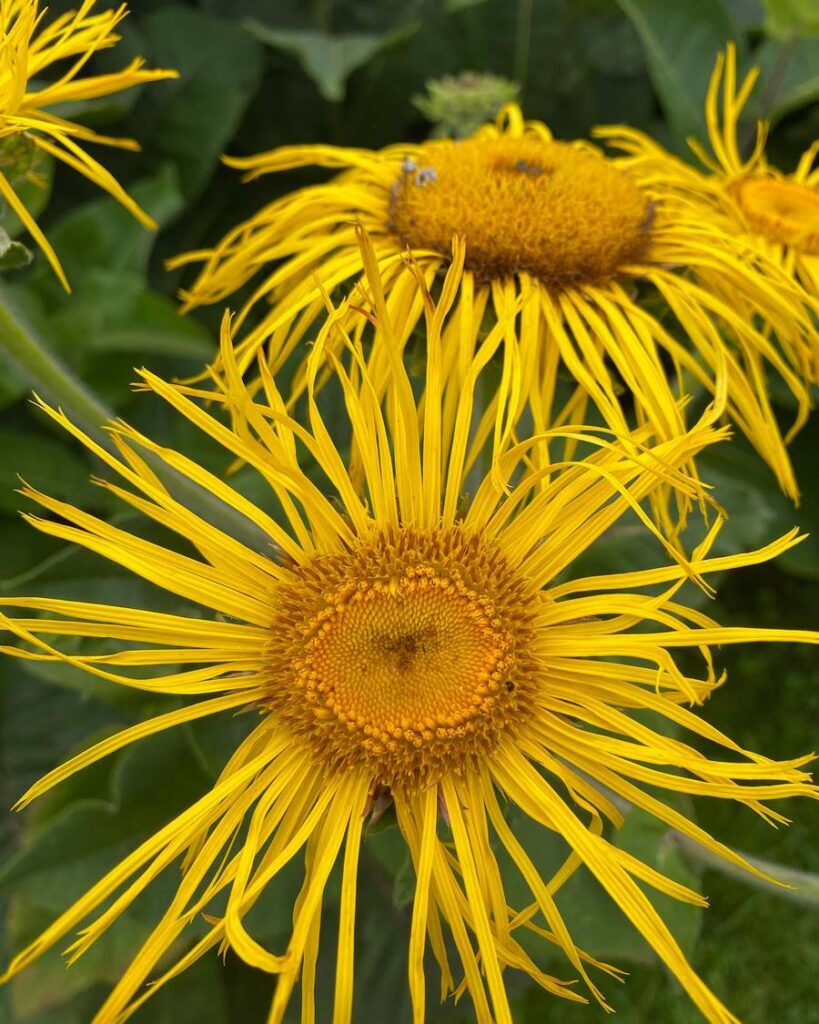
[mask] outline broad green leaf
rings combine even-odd
[[[28,1022],[48,1013],[61,1020],[60,1015],[87,1001],[96,1009],[103,1000],[105,989],[113,986],[150,932],[150,927],[144,922],[123,917],[105,940],[92,946],[87,954],[69,969],[57,951],[50,951],[30,965],[9,983],[14,1022]],[[26,913],[26,927],[38,920],[18,901],[12,901],[9,922],[11,932],[18,926],[18,914]],[[39,927],[48,925],[48,918],[39,918]],[[92,995],[88,990],[102,985],[106,986]]]
[[[132,1017],[134,1024],[182,1024],[189,1021],[210,1024],[236,1024],[245,1018],[236,1018],[231,1012],[226,987],[225,968],[221,957],[206,955],[154,996]],[[268,980],[266,1001],[269,1002],[271,986]]]
[[[154,611],[196,616],[196,610],[184,605],[179,598],[134,575],[125,575],[121,567],[91,555],[91,560],[79,563],[94,574],[88,576],[68,575],[60,579],[40,579],[35,586],[18,588],[42,596],[65,600],[83,600],[96,603],[149,609]],[[142,707],[153,698],[142,691],[97,678],[76,665],[60,661],[34,661],[27,664],[28,672],[46,681],[104,701],[116,708],[133,709]],[[111,639],[66,637],[59,638],[58,646],[61,651],[74,655],[91,655],[114,653],[129,645]],[[162,675],[173,669],[165,667],[145,671],[151,675]]]
[[[158,65],[178,68],[180,79],[154,85],[144,98],[143,107],[145,144],[174,162],[179,170],[182,191],[189,202],[197,197],[206,186],[223,151],[228,147],[249,102],[258,87],[262,70],[261,46],[237,25],[178,4],[171,4],[145,18],[142,25],[153,60]]]
[[[767,15],[765,26],[767,33],[775,38],[788,39],[807,34],[812,35],[819,35],[819,6],[815,0],[763,0]]]
[[[680,146],[689,135],[702,136],[704,124],[704,98],[717,53],[731,40],[741,43],[736,27],[722,0],[690,0],[686,4],[670,3],[665,0],[618,0],[619,5],[632,21],[641,38],[651,79]]]
[[[649,963],[656,959],[650,949],[619,908],[585,868],[580,868],[555,897],[576,943],[592,955],[617,965],[631,962]],[[626,816],[626,824],[611,836],[612,842],[684,884],[697,887],[691,871],[675,851],[667,849],[667,829],[634,808]],[[509,814],[510,825],[543,878],[548,880],[561,865],[569,851],[567,845],[558,837],[542,828],[514,808]],[[651,898],[677,939],[690,952],[699,927],[699,910],[651,892]],[[499,861],[509,904],[518,908],[528,905],[532,898],[528,888],[505,852],[499,852]],[[515,936],[540,963],[560,957],[546,941],[522,929]]]
[[[736,24],[744,31],[760,30],[765,17],[764,0],[725,0],[726,6]]]
[[[143,740],[121,755],[114,771],[107,799],[78,800],[27,832],[21,849],[0,869],[0,892],[12,897],[10,920],[15,947],[31,939],[49,920],[76,900],[101,876],[140,841],[193,802],[208,786],[187,741],[184,728]],[[48,1010],[95,984],[116,982],[172,894],[177,877],[169,872],[148,890],[142,900],[125,915],[67,973],[57,950],[45,955],[13,982],[12,1001],[21,1017]]]
[[[73,587],[92,587],[93,600],[122,597],[122,594],[111,594],[108,590],[111,576],[129,582],[138,578],[124,574],[124,570],[113,562],[76,545],[70,545],[59,539],[48,537],[15,517],[14,521],[4,524],[4,536],[8,538],[9,547],[27,547],[31,549],[29,555],[9,554],[7,575],[0,576],[0,590],[13,593],[25,593],[42,592],[43,587],[55,588],[52,597]],[[173,547],[166,532],[162,528],[148,523],[135,511],[117,501],[114,513],[108,516],[108,523],[126,530],[135,530],[142,537]],[[134,599],[151,603],[161,599],[165,592],[145,583],[144,590],[133,595]],[[191,608],[186,607],[183,613],[195,613]],[[99,499],[104,493],[95,487]],[[178,600],[174,610],[179,610],[180,604]],[[73,596],[64,592],[58,596]],[[176,546],[180,551],[184,542]],[[11,528],[16,523],[18,530]],[[21,497],[21,508],[25,503]]]
[[[204,770],[214,779],[218,777],[230,757],[249,733],[259,722],[259,715],[255,709],[210,717],[191,723],[190,730],[193,748]]]
[[[385,49],[412,36],[420,28],[417,22],[406,23],[394,31],[380,35],[353,33],[330,35],[322,32],[276,29],[250,19],[246,24],[248,31],[261,41],[296,58],[307,75],[314,81],[322,96],[330,102],[339,102],[344,99],[347,80],[353,72],[367,64],[372,58]]]
[[[0,227],[0,271],[18,269],[26,266],[32,261],[32,255],[28,248],[19,241],[12,240],[7,231]]]
[[[33,1015],[23,1013],[26,1007],[25,999],[22,1006],[16,997],[21,985],[19,979],[0,989],[0,1019],[9,1024],[85,1024],[92,1019],[102,1000],[104,990],[96,987],[72,995],[66,990],[67,1002],[54,1006],[41,1012],[35,1009]],[[64,964],[60,968],[65,971]]]
[[[89,466],[61,441],[29,432],[0,428],[0,509],[13,512],[25,507],[28,512],[34,507],[18,493],[21,477],[28,483],[50,495],[86,506],[98,506],[106,501],[99,490],[89,481]]]
[[[172,373],[197,371],[213,354],[216,345],[196,318],[183,316],[172,299],[146,288],[143,274],[128,270],[110,270],[93,267],[77,278],[73,295],[68,302],[57,296],[53,312],[44,330],[52,344],[80,373],[102,400],[117,408],[133,399],[132,383],[137,378],[134,369],[150,362],[162,373],[163,365],[156,366],[156,356],[190,360],[190,369],[174,365]]]
[[[8,516],[4,515],[0,520],[0,530],[3,540],[3,561],[0,570],[0,594],[14,589],[19,578],[30,579],[32,574],[36,577],[39,567],[55,558],[58,552],[73,550],[61,541],[47,536],[22,520],[18,515]],[[20,510],[26,502],[18,495]]]
[[[819,420],[815,414],[793,442],[790,451],[801,492],[801,501],[798,508],[793,508],[788,502],[783,502],[776,522],[772,530],[773,536],[782,533],[797,524],[808,535],[801,543],[784,554],[777,560],[777,564],[793,575],[808,580],[819,581],[819,475],[816,470],[819,441]]]
[[[52,191],[55,161],[53,157],[32,145],[29,165],[21,176],[17,178],[7,165],[2,168],[9,178],[16,194],[32,217],[37,219],[48,204]],[[17,215],[4,200],[0,199],[0,223],[10,237],[15,238],[25,231],[24,226]],[[17,136],[18,140],[27,136]],[[0,166],[4,166],[1,158]]]
[[[22,848],[0,869],[0,890],[22,895],[44,910],[57,910],[79,896],[95,879],[99,866],[116,862],[124,846],[133,845],[139,837],[152,831],[181,811],[202,793],[210,781],[204,775],[193,753],[185,729],[165,731],[136,743],[121,755],[111,779],[110,792],[105,800],[86,799],[74,803],[25,834]],[[66,885],[70,873],[71,883]]]
[[[148,261],[157,236],[146,230],[107,196],[74,209],[49,232],[73,283],[73,294],[66,296],[45,266],[38,264],[26,287],[16,287],[14,293],[46,343],[115,409],[132,400],[133,368],[159,356],[191,361],[187,364],[159,364],[158,369],[171,375],[193,373],[214,353],[214,342],[196,318],[182,316],[175,301],[147,287],[146,276]],[[173,165],[165,163],[154,176],[133,187],[134,197],[163,225],[183,206]],[[17,397],[26,386],[25,381],[11,390],[10,398]]]
[[[90,268],[101,268],[107,271],[136,272],[144,275],[155,240],[154,232],[147,230],[114,200],[104,196],[73,209],[49,232],[49,237],[75,289],[81,286],[82,280]],[[172,164],[162,164],[153,177],[140,182],[131,189],[132,197],[162,226],[178,213],[182,205],[177,176]],[[52,272],[40,262],[32,275],[32,283],[46,296],[53,296],[53,301],[63,304],[76,300],[76,294],[66,298],[54,281]]]
[[[717,445],[702,454],[698,464],[703,480],[714,484],[714,495],[727,510],[728,519],[719,539],[717,553],[729,553],[761,546],[797,526],[807,535],[800,544],[778,557],[776,565],[800,578],[819,580],[819,478],[815,471],[817,447],[819,443],[819,422],[814,415],[790,445],[789,451],[801,492],[800,504],[797,508],[780,492],[770,471],[744,438],[736,437],[727,445]]]
[[[760,80],[750,101],[749,110],[760,117],[775,123],[788,114],[812,103],[819,97],[819,37],[802,38],[784,42],[773,39],[766,40],[754,54],[754,62],[760,66]]]
[[[410,854],[406,842],[398,828],[394,825],[377,830],[368,829],[365,848],[368,855],[368,860],[379,866],[391,879],[393,904],[397,909],[402,909],[410,905],[414,897],[415,885],[415,877]]]
[[[6,657],[0,663],[0,774],[2,789],[0,816],[7,815],[13,831],[19,832],[23,823],[22,817],[8,810],[29,786],[94,734],[123,720],[107,707],[95,701],[84,700],[65,690],[48,685],[27,671],[25,662]],[[93,768],[76,777],[83,784],[76,792],[85,795],[103,795]],[[41,817],[43,804],[41,800],[32,807],[33,820]],[[61,796],[72,788],[70,782],[54,791]],[[104,763],[103,779],[107,778],[111,765]]]
[[[635,807],[628,811],[624,825],[614,836],[615,845],[650,865],[664,875],[696,891],[699,886],[699,876],[692,865],[683,855],[666,825],[646,812]],[[650,895],[651,901],[666,923],[687,956],[691,955],[697,941],[702,923],[703,909],[677,901],[670,897],[651,891]]]
[[[107,280],[108,294],[124,293],[128,300],[108,318],[99,333],[89,339],[89,350],[104,353],[121,351],[141,356],[152,354],[176,356],[203,362],[214,356],[214,343],[202,325],[194,318],[181,315],[177,304],[164,295],[140,288],[129,296],[124,288],[120,291],[121,277],[114,275]]]

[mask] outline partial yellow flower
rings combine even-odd
[[[709,558],[717,523],[688,561],[681,556],[649,570],[567,581],[565,569],[608,528],[633,511],[652,529],[640,502],[660,483],[697,494],[697,484],[678,470],[704,446],[725,436],[704,420],[692,432],[651,446],[647,431],[626,450],[603,431],[571,431],[591,455],[544,472],[531,466],[528,455],[548,438],[496,446],[493,473],[469,483],[464,463],[480,372],[504,339],[506,320],[489,330],[458,394],[454,431],[443,431],[441,362],[446,323],[462,284],[463,249],[457,247],[437,305],[426,299],[426,401],[418,407],[400,360],[400,333],[366,242],[367,287],[354,297],[360,319],[374,323],[392,367],[381,404],[355,332],[343,333],[350,309],[331,312],[317,338],[307,371],[309,426],[295,421],[261,359],[262,394],[253,398],[240,378],[227,320],[221,344],[227,387],[220,399],[200,404],[193,389],[141,372],[146,386],[268,483],[271,512],[254,505],[215,474],[119,422],[110,427],[120,455],[112,455],[51,408],[44,410],[123,479],[103,486],[129,506],[181,536],[187,553],[158,545],[30,488],[25,491],[48,515],[27,517],[42,532],[94,551],[202,609],[200,617],[50,598],[0,597],[0,625],[23,642],[2,650],[18,658],[67,662],[114,684],[186,699],[182,707],[126,729],[55,768],[20,799],[22,807],[72,774],[144,736],[207,716],[248,709],[257,723],[228,761],[213,789],[123,860],[12,961],[7,979],[79,927],[69,958],[81,956],[158,876],[174,864],[182,868],[176,895],[93,1021],[121,1022],[164,984],[206,952],[229,946],[248,963],[278,977],[268,1021],[279,1024],[299,980],[303,1022],[315,1020],[314,991],[325,885],[336,862],[342,860],[334,1022],[352,1020],[354,943],[359,857],[371,806],[390,801],[417,872],[407,964],[414,1023],[425,1019],[427,944],[440,967],[442,996],[468,989],[478,1024],[513,1024],[502,972],[520,970],[557,997],[584,1002],[583,992],[541,970],[519,939],[524,928],[556,945],[591,997],[606,1005],[594,972],[618,973],[577,949],[554,896],[578,866],[584,863],[683,986],[710,1022],[736,1021],[694,972],[646,892],[653,890],[699,906],[704,898],[614,845],[610,834],[623,820],[612,794],[643,809],[732,864],[759,872],[661,798],[663,791],[735,800],[775,823],[785,820],[768,803],[790,796],[816,796],[799,759],[779,763],[747,751],[691,711],[720,683],[708,647],[750,640],[819,642],[819,634],[720,627],[676,597],[685,580],[765,560],[797,543],[794,532],[756,553]],[[286,949],[266,950],[250,932],[246,915],[287,864],[303,856],[304,876]],[[350,351],[354,375],[329,356],[363,460],[366,497],[355,486],[316,402],[316,377],[338,340]],[[255,549],[219,529],[168,489],[156,469],[163,465],[214,494],[257,529],[266,543]],[[543,878],[503,813],[510,802],[541,827],[544,844],[557,832],[573,851],[553,879]],[[644,709],[727,752],[716,760],[633,714]],[[531,894],[526,906],[509,906],[499,864],[499,849],[515,864]],[[77,655],[59,649],[63,638],[105,638],[121,645],[112,653]],[[701,652],[704,678],[688,675],[673,659],[679,647]],[[203,914],[210,930],[187,950],[177,942]],[[215,414],[220,400],[236,413],[231,428]]]
[[[609,428],[622,435],[636,421],[667,440],[686,429],[679,400],[694,382],[726,397],[728,413],[773,469],[783,489],[795,499],[798,492],[781,431],[769,403],[766,371],[779,374],[798,401],[800,426],[810,407],[805,378],[810,357],[810,318],[801,293],[781,267],[724,229],[721,219],[670,201],[651,177],[604,156],[587,141],[557,142],[543,123],[524,121],[519,107],[507,105],[494,125],[485,125],[468,139],[395,145],[377,152],[320,145],[288,147],[227,163],[247,171],[247,178],[309,165],[343,170],[328,183],[301,189],[272,202],[229,233],[216,247],[180,256],[170,266],[202,263],[197,279],[183,295],[186,308],[221,301],[252,281],[253,291],[238,320],[240,367],[246,372],[259,348],[265,346],[273,373],[308,338],[323,305],[314,276],[329,290],[358,281],[363,269],[353,226],[361,223],[373,239],[393,313],[409,334],[422,313],[422,290],[401,257],[409,246],[431,290],[449,263],[453,236],[465,238],[467,251],[457,325],[444,340],[448,368],[460,379],[486,328],[516,310],[505,341],[516,350],[514,375],[503,382],[513,390],[513,413],[523,434],[585,419],[588,406],[595,406]]]
[[[68,165],[114,197],[149,229],[155,227],[154,220],[135,203],[106,169],[85,151],[81,144],[90,142],[134,150],[139,148],[135,140],[106,137],[48,110],[61,103],[106,97],[145,82],[177,77],[176,70],[145,70],[139,57],[116,74],[82,75],[85,66],[96,51],[113,46],[120,38],[114,30],[127,13],[126,5],[97,14],[91,13],[96,0],[85,0],[78,9],[47,20],[48,8],[41,8],[39,0],[0,0],[0,193],[45,254],[64,287],[70,289],[56,253],[14,189],[14,181],[31,177],[32,154],[39,149]],[[52,80],[39,77],[51,73],[51,66],[62,61],[69,61]]]
[[[738,84],[735,45],[729,42],[724,53],[718,56],[708,90],[705,109],[710,152],[698,140],[689,140],[690,147],[701,162],[707,173],[672,155],[642,132],[620,126],[598,130],[598,134],[630,156],[626,164],[642,177],[652,180],[663,194],[683,202],[719,224],[725,232],[735,234],[745,246],[775,263],[817,308],[819,297],[819,168],[814,167],[819,146],[815,141],[801,156],[794,171],[787,173],[770,164],[764,151],[769,127],[766,121],[757,122],[754,142],[749,154],[744,156],[739,122],[758,77],[760,68],[752,68]],[[813,335],[815,374],[819,374],[819,345],[815,331]]]

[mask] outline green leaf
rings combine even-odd
[[[664,875],[696,891],[699,885],[699,876],[691,862],[685,858],[666,825],[648,813],[633,807],[626,815],[625,824],[615,833],[614,844],[653,867]],[[698,939],[702,923],[703,909],[675,900],[668,896],[650,891],[651,902],[660,914],[687,956],[691,955]]]
[[[177,729],[161,733],[136,743],[125,751],[112,775],[110,791],[105,800],[88,799],[75,802],[26,834],[22,848],[0,868],[0,888],[28,898],[45,910],[58,910],[80,895],[96,879],[100,864],[112,864],[118,860],[124,843],[133,846],[139,837],[150,833],[198,798],[209,783],[192,752],[185,729]],[[72,875],[71,885],[65,885],[68,872]]]
[[[11,658],[4,658],[0,665],[0,811],[8,816],[9,832],[19,833],[22,823],[21,817],[7,810],[27,788],[91,735],[123,719],[98,702],[78,699],[77,695],[44,683],[26,670],[25,663]],[[103,795],[95,787],[94,768],[76,777],[83,782],[82,794]],[[38,801],[31,810],[35,817],[40,818],[43,803]],[[110,763],[102,762],[106,778],[110,770]],[[72,785],[68,783],[54,792],[61,794]]]
[[[586,869],[581,867],[558,893],[556,900],[576,943],[590,954],[614,964],[655,962],[654,954],[620,909]],[[667,828],[642,812],[632,808],[627,814],[625,825],[610,838],[612,842],[684,884],[696,888],[696,880],[675,846],[667,841]],[[555,834],[548,832],[516,809],[509,811],[509,824],[542,877],[548,880],[561,865],[569,851],[567,844]],[[699,910],[651,891],[650,897],[677,939],[689,953],[699,929]],[[522,907],[531,902],[531,893],[504,850],[497,853],[508,901],[511,906]],[[515,936],[539,964],[556,958],[555,948],[538,936],[520,929]]]
[[[193,359],[202,362],[214,356],[214,343],[205,328],[195,319],[181,315],[175,302],[161,294],[140,288],[127,297],[129,301],[112,310],[100,332],[89,339],[89,350],[105,353],[122,351],[141,355],[160,354]],[[122,278],[112,274],[105,283],[107,296],[123,295]]]
[[[48,579],[37,583],[36,592],[38,596],[67,600],[81,599],[97,603],[149,609],[155,611],[191,615],[191,608],[182,604],[179,598],[136,576],[123,575],[121,567],[97,558],[88,576],[73,575],[58,580]],[[152,698],[141,691],[97,678],[78,666],[61,661],[34,661],[27,664],[27,670],[38,678],[98,699],[117,708],[132,709],[141,707]],[[74,655],[94,655],[118,652],[128,645],[112,639],[61,637],[58,645],[61,651]],[[152,675],[162,675],[167,669],[150,670]]]
[[[191,361],[191,366],[172,366],[171,374],[192,372],[213,355],[214,341],[196,318],[182,316],[175,301],[148,288],[145,280],[150,254],[157,238],[106,196],[74,209],[49,232],[72,281],[73,293],[67,297],[41,261],[24,287],[16,288],[15,294],[28,302],[27,311],[50,346],[115,408],[132,400],[133,367],[156,355]],[[154,176],[135,185],[133,194],[161,225],[176,215],[183,205],[174,165],[165,163]],[[19,396],[28,385],[19,373],[20,382],[12,375],[9,400]]]
[[[100,505],[101,493],[89,480],[89,467],[66,445],[52,438],[0,427],[0,510],[17,511],[26,506],[29,511],[32,506],[17,493],[21,485],[20,478],[51,495],[82,505]]]
[[[185,730],[176,730],[138,742],[121,757],[113,773],[107,799],[79,799],[28,831],[21,849],[0,869],[0,891],[12,897],[11,924],[16,948],[32,938],[51,919],[78,898],[140,841],[195,801],[209,785],[188,744]],[[94,984],[116,982],[166,904],[176,884],[176,876],[169,872],[67,972],[57,950],[45,955],[12,983],[12,1000],[20,1016],[31,1016],[61,1004]]]
[[[731,553],[760,546],[798,526],[807,534],[803,541],[780,556],[775,564],[796,577],[819,581],[819,476],[816,472],[816,452],[819,447],[819,419],[814,415],[790,445],[789,451],[801,493],[800,505],[796,507],[779,491],[772,473],[744,438],[736,437],[727,445],[717,445],[702,454],[698,462],[700,474],[706,482],[714,484],[714,495],[727,511],[728,519],[718,541],[717,553]]]
[[[103,399],[117,403],[132,396],[133,366],[143,365],[149,355],[161,355],[194,360],[197,369],[213,355],[215,344],[205,328],[194,318],[183,316],[172,299],[146,288],[143,275],[134,271],[91,267],[76,279],[74,293],[67,302],[58,297],[46,331],[52,342],[94,387],[100,384],[93,364],[98,364],[102,378],[111,377],[113,388],[102,395]]]
[[[175,67],[180,71],[180,79],[155,85],[144,98],[144,129],[141,133],[147,148],[153,148],[175,163],[179,171],[182,190],[188,202],[197,197],[206,186],[221,154],[233,136],[248,104],[259,84],[263,67],[261,46],[235,24],[174,3],[146,17],[142,25],[154,62],[160,66]]]
[[[271,28],[255,20],[248,20],[245,27],[259,40],[296,58],[305,72],[316,85],[323,97],[330,102],[339,102],[344,99],[347,80],[353,72],[367,64],[376,55],[385,49],[414,35],[419,27],[419,22],[408,22],[391,32],[379,35],[362,33],[350,33],[335,35],[311,31],[300,31]]]
[[[415,876],[411,857],[406,842],[397,826],[394,824],[389,827],[383,828],[376,831],[369,829],[366,835],[365,849],[369,860],[376,864],[391,878],[392,890],[392,902],[397,909],[404,909],[412,903],[415,891]]]
[[[31,574],[36,575],[43,562],[50,562],[60,552],[66,552],[72,549],[59,540],[49,537],[34,529],[17,515],[12,517],[4,516],[0,519],[3,541],[3,561],[0,570],[0,592],[8,592],[20,577],[30,580]],[[19,507],[26,503],[18,494]]]
[[[51,195],[54,175],[54,158],[31,144],[31,155],[29,165],[25,167],[23,175],[15,179],[14,173],[7,167],[3,168],[7,176],[12,178],[12,186],[16,194],[31,216],[36,220],[48,204]],[[0,200],[0,218],[3,227],[10,237],[15,238],[26,230],[22,222],[17,215],[4,200]],[[24,139],[29,136],[16,136]]]
[[[193,748],[204,770],[214,779],[218,777],[230,757],[259,721],[258,716],[252,711],[210,717],[193,722],[189,727]]]
[[[619,5],[632,21],[642,41],[649,73],[668,120],[680,144],[690,135],[701,135],[704,127],[704,98],[717,53],[731,40],[741,43],[736,27],[722,0],[690,0],[686,4],[670,3],[665,0],[618,0]]]
[[[75,295],[66,297],[54,280],[52,271],[40,261],[29,283],[60,306],[76,301],[76,290],[89,270],[97,268],[110,272],[116,271],[137,273],[144,276],[155,240],[154,232],[147,230],[133,216],[110,197],[103,197],[77,207],[64,217],[48,234],[75,289]],[[160,165],[156,174],[136,184],[130,191],[134,199],[162,226],[175,216],[183,206],[175,167],[169,164]]]
[[[213,1024],[236,1024],[237,1019],[231,1015],[225,981],[225,969],[221,958],[214,956],[205,956],[198,961],[156,994],[133,1018],[134,1024],[181,1024],[185,1021]]]
[[[787,39],[806,34],[819,34],[819,8],[815,0],[763,0],[767,15],[764,28],[769,35],[779,39]]]
[[[8,233],[0,226],[0,271],[18,269],[26,266],[32,261],[32,254],[27,247],[18,241],[12,240]]]
[[[814,102],[819,96],[819,37],[809,38],[804,37],[785,42],[771,39],[764,42],[754,54],[754,61],[760,68],[760,81],[755,90],[751,108],[758,116],[775,123],[789,113]]]

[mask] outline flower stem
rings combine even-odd
[[[107,450],[119,454],[104,426],[116,418],[114,413],[66,366],[43,343],[16,309],[7,289],[0,284],[0,344],[29,379],[35,390],[51,403],[62,408],[71,421]],[[185,476],[168,466],[150,452],[141,452],[142,456],[176,498],[212,524],[257,550],[270,551],[270,544],[264,533],[237,511]]]
[[[112,442],[101,426],[113,417],[113,413],[65,366],[43,345],[13,306],[6,289],[0,284],[0,343],[29,378],[33,386],[50,402],[61,405],[75,423],[106,449],[113,450]]]
[[[740,879],[747,884],[806,906],[819,906],[819,875],[800,871],[741,852],[737,851],[749,864],[781,883],[788,888],[777,886],[744,870],[705,848],[680,832],[675,831],[671,833],[673,841],[689,859],[694,860],[706,867]]]
[[[767,893],[791,900],[805,906],[819,906],[819,875],[796,870],[737,850],[735,852],[752,866],[768,876],[770,880],[758,877],[725,859],[676,829],[670,829],[667,835],[668,842],[672,843],[690,860],[696,862],[706,868],[726,874]],[[636,810],[634,805],[595,780],[591,775],[580,773],[607,796],[624,815]]]

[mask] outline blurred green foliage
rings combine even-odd
[[[402,139],[423,139],[429,127],[412,101],[430,78],[473,71],[517,81],[527,115],[547,121],[561,137],[583,136],[595,122],[627,122],[649,130],[681,153],[687,136],[703,134],[703,96],[716,53],[728,39],[736,40],[743,67],[757,61],[763,73],[748,115],[771,119],[770,155],[788,169],[819,129],[819,19],[815,0],[530,0],[201,0],[189,3],[140,0],[124,25],[122,46],[94,59],[98,70],[112,70],[138,51],[153,65],[178,67],[183,76],[95,105],[72,104],[71,116],[141,140],[142,154],[105,153],[104,159],[161,226],[153,236],[66,168],[39,167],[46,187],[26,186],[26,202],[38,215],[72,281],[73,295],[65,296],[39,252],[29,266],[19,223],[7,213],[0,220],[0,269],[7,270],[3,293],[53,351],[119,414],[217,470],[226,469],[226,458],[152,399],[134,396],[132,366],[145,363],[161,374],[189,375],[213,353],[220,308],[180,317],[174,297],[185,276],[164,271],[163,258],[216,241],[223,231],[276,194],[314,177],[290,174],[248,185],[219,164],[220,153],[249,154],[285,143],[314,142],[376,147]],[[139,744],[65,784],[21,817],[5,815],[0,833],[9,853],[0,872],[0,905],[7,923],[3,959],[144,836],[208,786],[249,723],[242,716],[197,725]],[[709,914],[664,903],[671,925],[707,981],[751,1024],[814,1024],[819,1018],[814,982],[819,968],[819,914],[695,867],[656,824],[633,811],[617,841],[686,883],[702,885],[714,904]],[[182,611],[171,599],[96,558],[38,535],[18,519],[17,472],[49,492],[136,525],[86,478],[98,468],[29,405],[26,375],[0,349],[0,593],[28,592]],[[728,579],[713,611],[717,618],[754,625],[815,627],[819,574],[819,418],[795,440],[794,456],[805,499],[797,512],[781,497],[762,464],[740,443],[707,454],[701,470],[731,514],[720,550],[758,546],[797,522],[814,536],[777,564]],[[0,802],[6,808],[37,776],[91,739],[171,705],[144,694],[121,692],[64,667],[0,663]],[[814,655],[780,649],[725,653],[732,682],[711,701],[710,715],[741,742],[774,756],[792,756],[814,746],[819,712]],[[358,1021],[410,1020],[404,970],[413,876],[402,844],[388,822],[369,837],[363,856],[371,884],[361,889],[356,973]],[[159,912],[175,879],[170,875],[68,973],[55,952],[0,991],[0,1020],[16,1024],[85,1024]],[[624,1024],[687,1024],[698,1016],[591,880],[579,872],[561,898],[579,941],[633,973],[626,986],[606,985]],[[144,1024],[255,1024],[265,1019],[271,981],[229,957],[225,967],[212,955],[164,991],[133,1019]],[[695,812],[727,842],[819,872],[819,821],[803,806],[790,830],[767,831],[749,814],[710,805]],[[590,557],[596,570],[648,565],[662,556],[639,528],[625,523],[610,532]],[[602,1011],[557,1004],[520,980],[510,979],[518,1024],[602,1020]],[[257,912],[261,932],[277,946],[284,944],[297,877],[286,875]],[[329,1020],[337,886],[329,891],[317,1019]],[[469,1005],[438,1007],[432,997],[429,1022],[469,1021]],[[552,847],[535,851],[545,870],[566,852]]]

